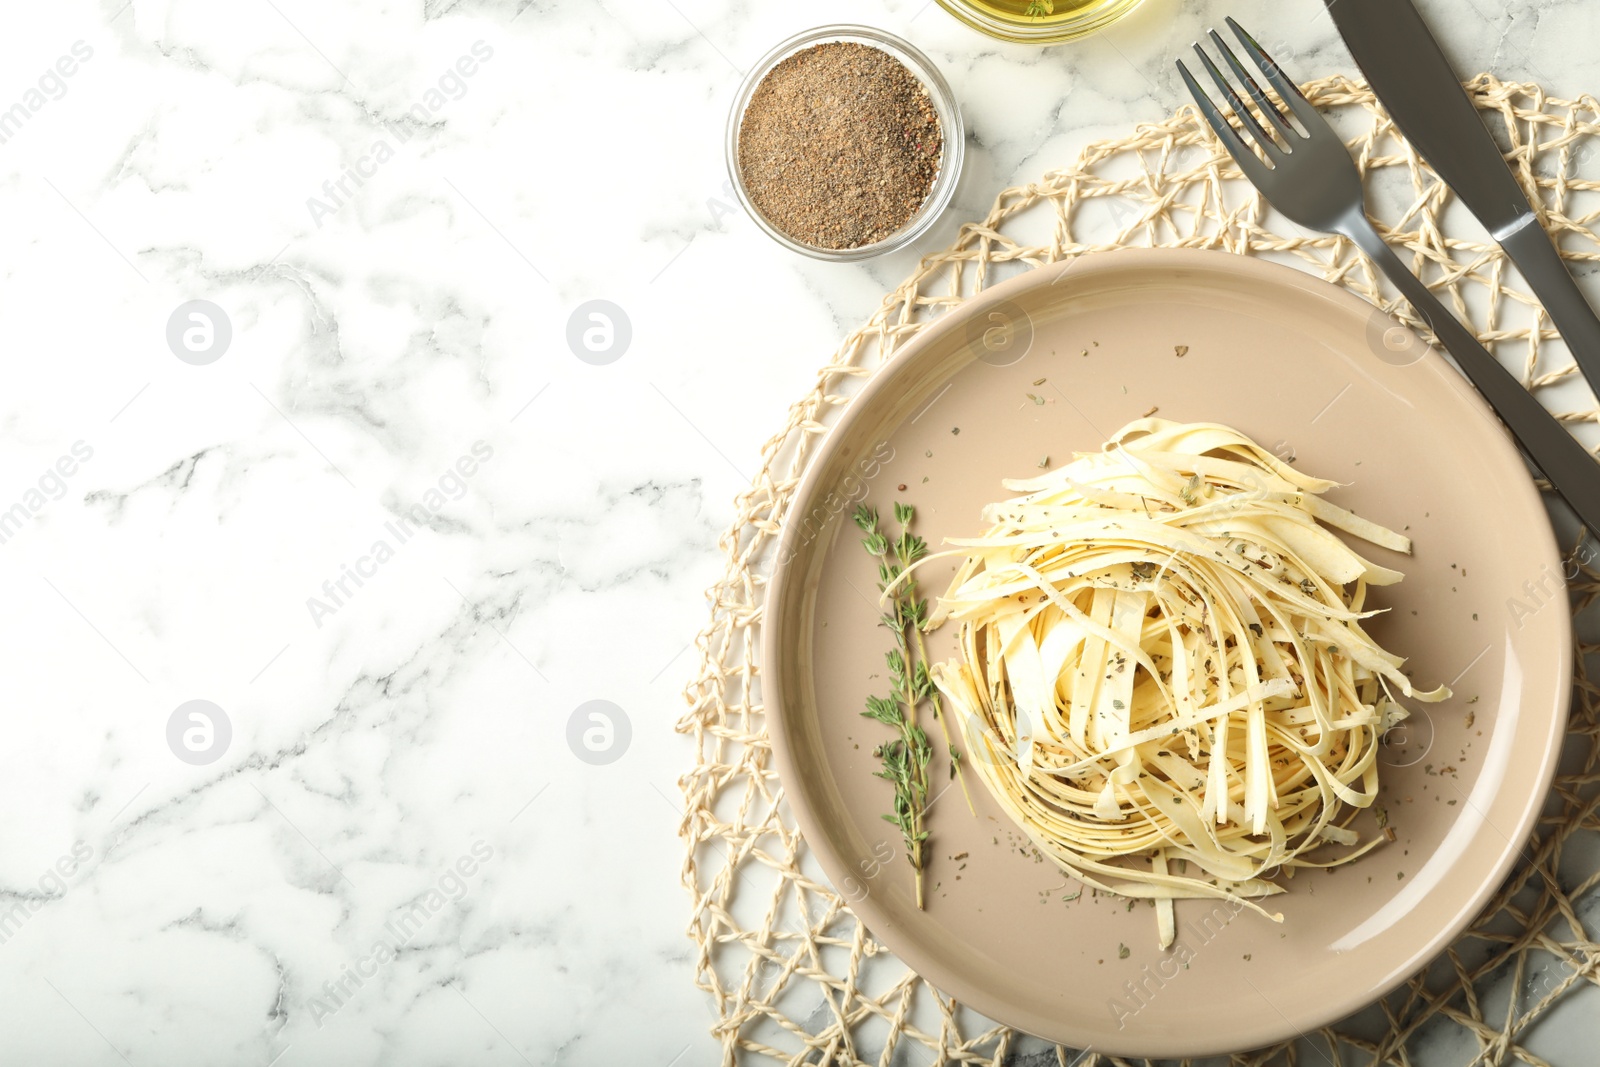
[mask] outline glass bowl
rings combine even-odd
[[[926,231],[950,203],[958,181],[964,156],[964,124],[950,86],[925,54],[899,37],[871,27],[839,24],[819,27],[791,37],[773,48],[754,65],[740,86],[729,115],[726,134],[726,160],[732,186],[747,213],[774,240],[792,250],[815,258],[839,262],[860,261],[905,247]],[[940,123],[943,140],[938,172],[927,196],[917,213],[900,229],[876,243],[853,248],[831,249],[799,242],[776,228],[755,206],[744,184],[739,163],[739,134],[744,113],[757,86],[776,65],[793,54],[817,44],[838,41],[853,42],[882,50],[901,62],[924,86]]]
[[[992,37],[1016,43],[1051,44],[1066,42],[1093,33],[1129,13],[1144,0],[1054,0],[1054,6],[1060,10],[1039,16],[1001,14],[972,0],[937,0],[941,7],[967,25]]]

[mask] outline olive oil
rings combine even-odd
[[[1041,43],[1053,43],[1079,37],[1100,28],[1137,7],[1141,0],[939,0],[941,6],[969,25],[993,36],[1008,40]]]
[[[1095,8],[1109,6],[1106,0],[971,0],[971,7],[1006,20],[1025,20],[1029,22],[1060,23]]]

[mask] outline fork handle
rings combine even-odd
[[[1383,240],[1359,206],[1340,220],[1335,230],[1353,241],[1399,289],[1487,402],[1494,409],[1524,451],[1591,532],[1600,533],[1600,464],[1432,293]]]

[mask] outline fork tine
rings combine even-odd
[[[1185,64],[1180,59],[1176,65],[1197,107],[1216,135],[1247,177],[1253,182],[1267,178],[1268,170],[1243,141],[1195,79]]]
[[[1281,68],[1260,46],[1251,35],[1230,16],[1225,19],[1234,34],[1273,87],[1301,121],[1308,133],[1313,132],[1317,123],[1326,123],[1303,95],[1293,81],[1284,75]]]
[[[1238,59],[1236,55],[1214,28],[1207,31],[1215,46],[1236,76],[1243,84],[1260,111],[1273,125],[1287,142],[1291,136],[1293,131],[1286,118],[1270,100],[1255,79]]]
[[[1243,101],[1205,51],[1197,43],[1193,46],[1196,54],[1244,129],[1270,156],[1277,147],[1271,135],[1262,128]]]

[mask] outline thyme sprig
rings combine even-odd
[[[928,768],[933,747],[918,722],[918,709],[925,700],[931,705],[950,754],[952,775],[959,780],[970,810],[972,805],[961,769],[961,755],[950,739],[941,697],[930,676],[923,632],[929,617],[927,600],[918,596],[915,579],[905,572],[928,553],[925,541],[910,531],[916,513],[912,506],[897,502],[893,513],[901,531],[893,539],[881,527],[877,510],[862,504],[853,517],[864,534],[863,546],[878,562],[879,591],[885,608],[879,622],[895,636],[895,647],[885,655],[894,697],[869,697],[864,715],[896,730],[899,736],[874,750],[884,766],[876,775],[894,784],[893,811],[881,817],[900,828],[916,879],[917,906],[923,908],[926,829],[923,821],[929,798]]]
[[[878,746],[874,752],[882,762],[882,769],[874,774],[894,785],[893,811],[880,817],[899,828],[904,840],[909,861],[915,873],[917,906],[920,910],[924,904],[923,873],[925,868],[924,847],[929,835],[923,824],[928,792],[927,766],[932,753],[928,739],[921,727],[909,722],[898,699],[869,696],[865,715],[898,731],[897,737]]]
[[[918,596],[918,585],[914,573],[907,573],[912,564],[923,558],[927,552],[925,540],[911,533],[910,526],[916,511],[909,505],[897,503],[895,507],[896,519],[902,523],[902,533],[896,544],[896,561],[900,567],[896,577],[904,576],[896,590],[897,595],[908,605],[909,626],[915,649],[914,683],[917,694],[930,703],[950,756],[951,776],[957,779],[971,813],[975,815],[975,809],[965,783],[960,752],[955,746],[949,733],[942,695],[929,677],[930,663],[924,636],[929,616],[927,600]]]

